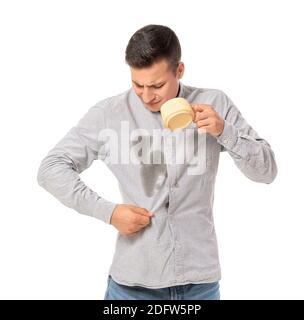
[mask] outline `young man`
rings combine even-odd
[[[212,210],[215,183],[220,151],[227,151],[239,169],[251,180],[264,183],[272,183],[277,173],[276,163],[270,145],[249,126],[229,97],[220,90],[196,88],[184,85],[180,81],[184,72],[184,65],[181,61],[181,50],[178,38],[170,28],[159,25],[148,25],[137,31],[130,39],[126,49],[126,61],[130,68],[133,88],[113,97],[102,100],[89,110],[86,114],[48,154],[42,161],[38,174],[38,183],[66,205],[83,214],[92,216],[114,226],[118,231],[116,249],[109,272],[105,299],[220,299],[219,282],[221,275]],[[90,166],[93,161],[100,158],[105,162],[118,180],[124,203],[120,204],[109,202],[87,187],[78,175]],[[171,131],[164,127],[160,111],[162,104],[175,97],[185,98],[192,106],[194,111],[194,120],[187,128]]]

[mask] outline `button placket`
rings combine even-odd
[[[176,154],[176,145],[173,144],[173,140],[174,138],[171,132],[164,138],[164,153],[166,158],[167,164],[168,179],[169,195],[168,220],[168,224],[172,235],[173,244],[174,248],[174,266],[175,274],[177,281],[183,281],[183,265],[181,247],[179,243],[175,222],[175,218],[174,215],[176,203],[175,198],[176,194],[174,190],[177,186],[177,173]]]
[[[172,139],[170,134],[168,134],[168,135],[164,137],[164,151],[167,169],[168,177],[168,184],[170,192],[172,191],[172,187],[174,179],[174,166],[172,162],[173,158],[172,146],[171,139]]]

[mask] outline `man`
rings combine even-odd
[[[179,41],[174,32],[169,27],[158,25],[148,25],[137,31],[130,39],[126,49],[126,61],[130,68],[133,88],[113,97],[102,100],[89,110],[86,114],[48,154],[42,161],[38,174],[38,183],[66,205],[83,214],[92,216],[114,226],[118,231],[116,249],[108,277],[108,286],[104,299],[220,299],[219,282],[221,275],[212,211],[215,181],[220,151],[227,151],[239,169],[251,180],[270,184],[276,176],[277,170],[273,152],[269,144],[249,126],[229,97],[220,90],[196,88],[184,85],[180,81],[184,72]],[[118,179],[124,203],[119,204],[108,201],[87,187],[78,176],[98,158],[102,159]],[[174,131],[165,128],[161,117],[160,108],[166,101],[176,97],[184,98],[193,106],[194,120],[188,127]],[[185,155],[188,161],[176,161],[180,154]]]

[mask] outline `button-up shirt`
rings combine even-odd
[[[83,117],[49,152],[42,161],[38,173],[38,183],[65,205],[83,214],[91,216],[110,224],[112,212],[118,203],[110,202],[86,186],[78,175],[90,166],[95,159],[104,161],[118,181],[123,203],[145,208],[154,213],[149,225],[130,236],[117,232],[115,251],[109,273],[117,283],[132,286],[136,285],[151,288],[160,288],[191,283],[202,283],[218,281],[221,277],[217,241],[213,218],[214,187],[218,167],[220,151],[227,151],[243,174],[253,181],[270,184],[278,173],[273,152],[268,142],[260,137],[246,121],[229,97],[221,90],[199,88],[183,85],[181,81],[178,96],[187,99],[189,103],[208,104],[224,119],[224,130],[219,136],[214,137],[207,133],[199,133],[194,122],[186,128],[172,131],[164,127],[160,112],[151,112],[142,102],[132,88],[118,95],[104,99],[89,109]]]

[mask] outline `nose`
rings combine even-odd
[[[154,100],[154,94],[149,88],[145,88],[143,91],[142,96],[143,102],[147,104],[148,104]]]

